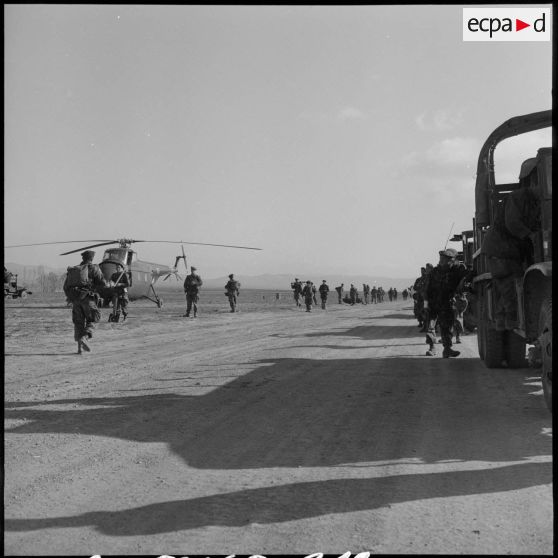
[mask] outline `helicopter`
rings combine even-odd
[[[144,261],[139,259],[136,251],[132,249],[131,244],[142,242],[201,245],[254,250],[262,250],[258,248],[241,246],[192,242],[159,240],[154,241],[123,238],[112,240],[84,240],[53,242],[7,246],[5,248],[12,248],[30,246],[63,244],[68,243],[87,243],[92,242],[96,243],[60,254],[62,256],[98,247],[117,244],[117,247],[106,248],[99,266],[104,277],[108,281],[112,280],[115,273],[122,272],[127,274],[129,279],[128,296],[130,301],[142,299],[147,299],[155,303],[159,309],[163,306],[163,300],[157,293],[155,289],[156,282],[162,277],[164,282],[172,275],[178,280],[182,279],[178,273],[178,263],[182,258],[187,273],[186,256],[182,245],[182,255],[177,255],[173,266]],[[118,316],[118,299],[115,287],[107,287],[100,290],[101,306],[109,307],[113,303],[113,317]]]

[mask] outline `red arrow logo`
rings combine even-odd
[[[516,31],[519,31],[525,28],[530,26],[530,24],[526,23],[523,21],[519,19],[516,19]]]

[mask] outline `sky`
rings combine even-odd
[[[188,262],[203,276],[282,274],[302,275],[349,274],[414,278],[426,262],[434,262],[450,234],[473,228],[475,174],[479,150],[491,131],[511,117],[552,108],[552,42],[463,42],[461,5],[347,6],[88,5],[4,4],[4,245],[83,240],[137,239],[179,241],[259,247],[261,251],[185,245]],[[551,145],[551,132],[546,130],[507,140],[496,151],[496,179],[515,182],[521,161],[536,154],[537,148]],[[79,254],[60,257],[60,253],[88,245],[79,243],[5,249],[4,261],[64,268],[79,262]],[[181,244],[135,243],[140,259],[172,265]]]

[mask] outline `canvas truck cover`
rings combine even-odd
[[[552,110],[547,110],[514,117],[506,121],[492,132],[485,142],[480,152],[478,159],[475,192],[475,218],[477,227],[490,225],[490,216],[489,193],[495,187],[494,168],[494,152],[496,147],[501,141],[514,136],[552,126]]]

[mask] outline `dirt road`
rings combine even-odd
[[[540,382],[533,370],[487,370],[477,357],[475,334],[463,338],[458,359],[429,358],[408,302],[352,307],[332,303],[327,311],[306,312],[287,304],[254,306],[234,315],[223,311],[203,312],[197,320],[182,318],[183,307],[171,304],[158,311],[137,302],[126,324],[100,324],[90,354],[76,355],[68,309],[59,304],[10,305],[5,308],[5,551],[6,555],[123,554],[307,554],[315,552],[552,554],[553,539],[551,417],[544,404]]]

